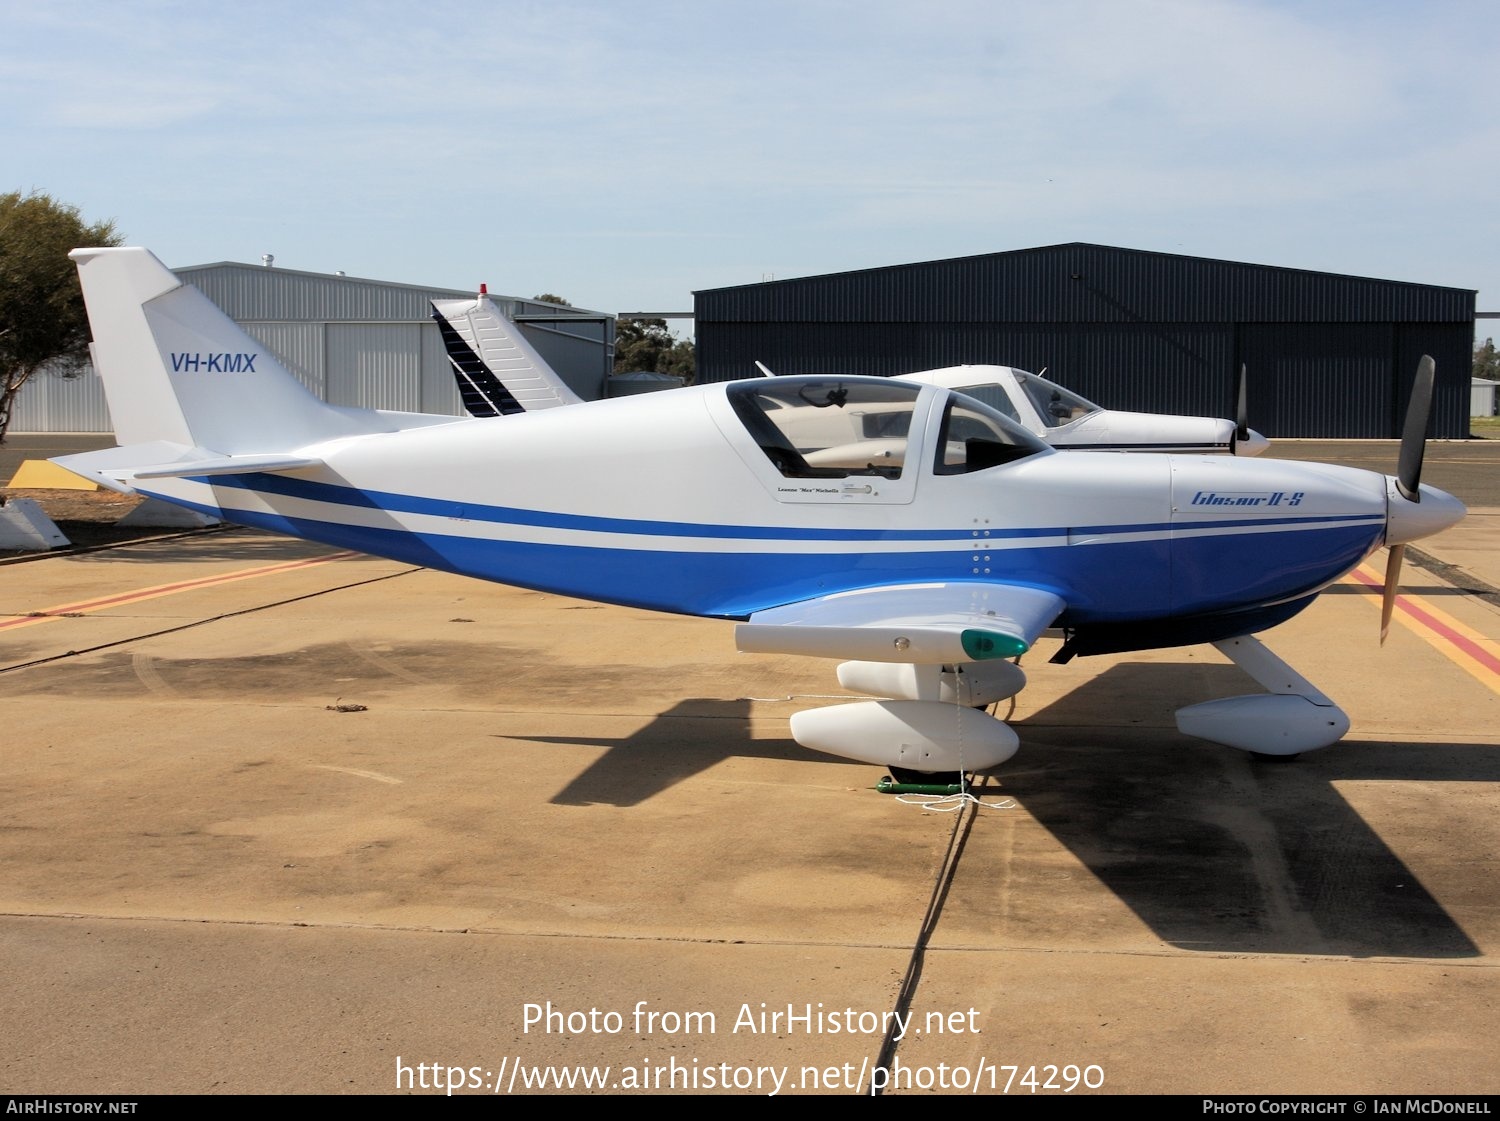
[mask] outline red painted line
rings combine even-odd
[[[1444,638],[1471,658],[1492,672],[1500,676],[1500,659],[1418,607],[1398,596],[1397,606],[1413,618],[1419,621]]]
[[[275,574],[323,564],[359,555],[350,551],[343,551],[331,555],[242,570],[168,584],[144,588],[85,601],[50,607],[37,612],[0,621],[0,630],[33,624],[68,615],[82,614],[138,601],[255,577]]]
[[[1394,605],[1410,618],[1420,623],[1434,634],[1441,637],[1487,670],[1500,676],[1500,659],[1465,635],[1449,626],[1403,596],[1397,595]],[[1355,579],[1371,588],[1383,590],[1383,583],[1366,574],[1362,569],[1356,569],[1351,574]]]

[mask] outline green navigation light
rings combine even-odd
[[[967,656],[974,661],[1015,657],[1025,653],[1028,648],[1027,644],[1019,638],[1003,633],[974,629],[966,629],[961,634],[961,644]]]

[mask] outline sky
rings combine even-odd
[[[921,4],[880,0],[544,0],[212,4],[126,0],[105,4],[0,1],[0,190],[42,191],[116,227],[172,267],[273,256],[278,267],[518,296],[552,293],[595,311],[691,311],[694,290],[1077,241],[1478,290],[1477,311],[1500,311],[1500,89],[1485,45],[1495,22],[1493,0],[925,0]]]

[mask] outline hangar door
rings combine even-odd
[[[421,341],[419,324],[330,323],[327,328],[327,400],[338,405],[420,412]]]
[[[438,330],[432,323],[331,323],[326,326],[327,372],[326,399],[335,405],[462,416],[464,412]]]
[[[1250,425],[1270,438],[1380,438],[1399,433],[1393,403],[1396,393],[1393,378],[1394,339],[1391,324],[1343,324],[1281,323],[1273,324],[1241,324],[1238,328],[1238,358],[1247,366],[1247,402]]]

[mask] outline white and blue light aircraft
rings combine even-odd
[[[1058,450],[1196,452],[1255,456],[1269,448],[1269,441],[1246,423],[1245,372],[1239,373],[1237,420],[1188,415],[1134,412],[1104,408],[1038,374],[1002,365],[964,365],[900,375],[901,379],[958,390],[985,402]],[[432,301],[433,317],[440,330],[466,410],[477,417],[492,417],[579,403],[579,399],[527,340],[517,326],[482,289],[475,298]],[[764,364],[756,363],[764,375],[774,376]]]
[[[1210,642],[1269,690],[1179,710],[1182,731],[1261,755],[1289,756],[1336,742],[1350,727],[1344,712],[1253,637],[1304,610],[1320,591],[1383,546],[1395,547],[1387,569],[1387,622],[1404,543],[1441,531],[1465,514],[1458,500],[1419,482],[1433,364],[1423,360],[1396,478],[1329,465],[1205,455],[1128,454],[1111,458],[1057,452],[984,403],[946,388],[891,379],[816,375],[760,378],[518,413],[505,422],[335,407],[316,399],[263,347],[143,248],[74,250],[119,447],[55,460],[89,477],[234,522],[471,576],[585,599],[733,621],[739,650],[833,657],[843,686],[876,698],[796,713],[791,735],[804,746],[914,774],[992,769],[1017,751],[1016,731],[984,710],[1025,685],[1017,659],[1048,629],[1062,631],[1058,659]]]

